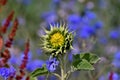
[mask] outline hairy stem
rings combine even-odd
[[[60,62],[61,74],[61,80],[65,80],[64,75],[64,57],[61,56]]]

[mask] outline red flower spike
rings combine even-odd
[[[1,58],[0,61],[0,68],[4,66],[5,64],[5,58]]]
[[[20,73],[23,77],[25,74],[24,70],[20,70]]]
[[[2,28],[2,32],[5,33],[6,33],[6,31],[9,25],[11,20],[12,20],[14,15],[14,11],[12,11],[8,16],[5,23]]]
[[[113,76],[114,74],[115,73],[111,72],[110,71],[109,80],[113,80]]]
[[[30,80],[30,77],[28,76],[27,75],[26,80]]]
[[[6,59],[9,59],[11,57],[10,54],[9,50],[8,49],[4,49],[6,50],[1,54],[1,58],[2,57]]]
[[[3,39],[1,35],[0,37],[0,51],[2,49],[3,45]]]
[[[20,69],[24,69],[26,66],[28,59],[29,46],[29,39],[25,45],[24,56],[22,62],[21,66],[20,64]]]
[[[22,76],[18,75],[16,75],[16,80],[21,80],[22,78]]]
[[[0,5],[4,5],[3,6],[7,3],[7,0],[0,0]]]
[[[30,44],[29,46],[29,40],[28,40],[25,45],[24,56],[21,64],[19,68],[21,69],[19,71],[20,75],[17,75],[16,78],[17,80],[21,80],[23,77],[24,75],[25,77],[25,70],[24,70],[26,67],[28,60],[28,56],[29,48]],[[29,76],[28,78],[25,79],[28,80],[29,80]]]
[[[14,25],[11,32],[8,37],[9,37],[9,40],[12,41],[16,33],[16,31],[18,27],[18,20],[16,19],[15,18]]]
[[[8,40],[5,44],[6,47],[10,48],[12,43],[12,41]]]
[[[17,28],[18,24],[18,21],[19,20],[15,19],[13,27],[8,37],[9,38],[7,42],[5,44],[6,47],[10,48],[12,44],[12,42],[16,33]]]

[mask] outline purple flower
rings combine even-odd
[[[119,64],[120,60],[120,52],[116,52],[118,53],[115,53],[113,62],[112,63],[116,68],[120,68],[120,62]]]
[[[68,18],[68,22],[74,24],[78,24],[80,21],[80,16],[76,14],[71,14],[73,15],[69,15]]]
[[[14,67],[12,66],[8,67],[10,68],[4,67],[0,68],[0,76],[1,76],[6,79],[10,76],[14,76],[16,71]]]
[[[87,39],[93,35],[95,35],[95,33],[96,33],[94,28],[88,25],[84,25],[80,30],[79,34],[80,38]]]
[[[27,70],[31,72],[32,71],[33,71],[38,68],[42,67],[42,66],[44,63],[44,61],[40,60],[34,60],[30,62],[29,62],[27,66]]]
[[[55,71],[57,66],[58,66],[59,62],[56,58],[52,58],[48,61],[47,62],[47,68],[50,72],[54,72]]]
[[[119,37],[119,32],[116,30],[112,30],[111,32],[110,30],[109,37],[113,39],[118,39]]]
[[[97,16],[94,12],[90,11],[86,11],[85,13],[87,18],[93,20],[94,18],[95,20]]]
[[[98,21],[97,23],[96,21],[94,28],[97,29],[101,29],[103,26],[103,22],[102,21]]]

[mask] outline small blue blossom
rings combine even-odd
[[[97,18],[97,16],[94,12],[90,11],[86,11],[85,13],[89,20],[90,18],[92,20]]]
[[[50,72],[54,72],[55,71],[57,66],[58,66],[59,62],[56,58],[52,58],[48,61],[47,62],[47,68]]]
[[[97,29],[101,29],[103,26],[103,22],[101,21],[97,21],[95,24],[94,28]]]
[[[116,60],[120,60],[120,52],[119,52],[115,53],[114,59],[115,58]]]
[[[119,32],[116,30],[112,30],[111,32],[110,30],[109,37],[113,39],[118,39],[119,37]]]
[[[71,14],[73,15],[69,15],[67,21],[68,19],[68,23],[77,24],[80,22],[80,16],[76,14]]]
[[[44,61],[40,60],[33,60],[29,62],[27,66],[27,70],[31,72],[38,68],[42,67],[42,66],[44,63]]]
[[[89,26],[86,25],[84,26],[80,29],[80,30],[79,34],[80,38],[87,39],[93,35],[95,35],[95,29],[92,27],[88,25]]]
[[[81,31],[79,35],[80,37],[80,38],[84,39],[88,39],[90,36],[90,35],[87,31],[83,30],[84,31]]]
[[[75,14],[70,14],[72,15],[69,15],[67,19],[69,28],[72,32],[74,30],[75,31],[80,27],[78,26],[80,22],[80,18],[81,19],[79,15]]]
[[[5,79],[6,79],[10,76],[14,76],[14,75],[16,71],[13,66],[11,66],[8,68],[4,67],[0,68],[0,76],[1,76]]]
[[[116,68],[120,68],[120,62],[119,64],[120,60],[120,52],[116,52],[114,56],[114,59],[112,63]]]

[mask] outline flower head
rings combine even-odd
[[[55,58],[51,58],[47,63],[47,68],[50,72],[54,72],[55,71],[57,66],[59,65],[59,61]]]
[[[6,79],[11,76],[14,76],[16,71],[15,70],[13,66],[8,67],[10,68],[4,67],[0,68],[0,76],[1,76]]]
[[[47,53],[51,53],[49,54],[53,56],[58,56],[58,54],[62,54],[66,53],[66,50],[69,50],[72,46],[73,36],[71,32],[69,33],[68,29],[67,29],[65,24],[61,25],[62,24],[58,25],[59,24],[55,25],[50,25],[50,29],[51,27],[50,31],[46,30],[45,29],[46,35],[43,36],[43,40],[42,45],[43,43],[43,48]]]

